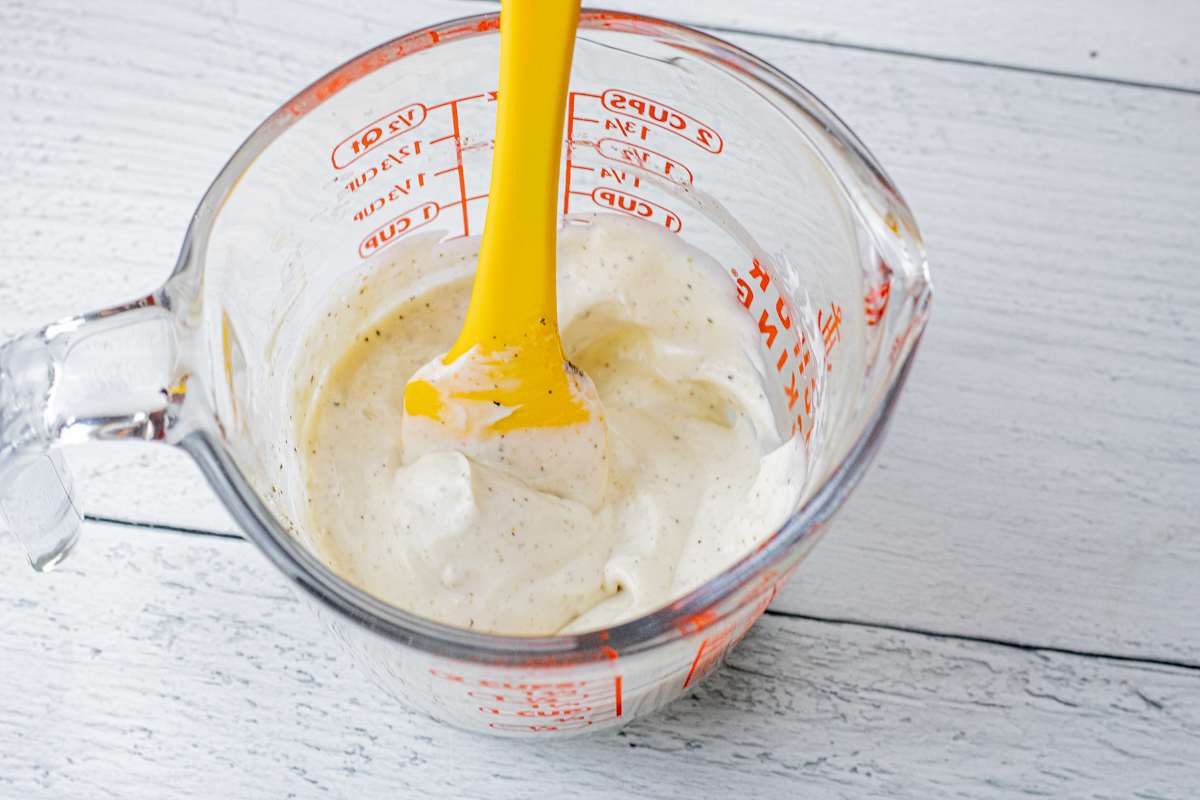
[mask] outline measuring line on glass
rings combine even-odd
[[[492,140],[470,142],[463,136],[461,116],[465,105],[474,115],[484,111],[479,106],[496,102],[498,92],[492,91],[461,97],[431,105],[413,102],[367,125],[335,146],[329,160],[343,177],[337,181],[337,190],[343,199],[347,191],[354,200],[351,223],[367,226],[376,219],[385,218],[386,222],[372,226],[359,242],[358,255],[366,259],[437,217],[445,224],[451,222],[444,212],[459,206],[461,212],[449,233],[451,238],[469,236],[481,229],[481,214],[473,211],[472,202],[487,200],[486,180],[472,181],[469,156],[475,151],[492,147]],[[405,202],[413,207],[391,219],[384,210]],[[478,183],[480,191],[472,192],[472,183]]]
[[[787,582],[797,567],[793,566],[780,581],[776,570],[769,570],[761,574],[756,585],[747,596],[746,603],[755,603],[748,615],[724,625],[701,641],[683,684],[684,689],[698,682],[720,664],[728,654],[736,647],[774,599],[779,588]]]
[[[331,148],[330,162],[342,177],[336,183],[340,197],[353,199],[349,224],[362,227],[356,254],[364,260],[437,219],[451,240],[483,231],[494,141],[496,91],[485,91],[428,105],[412,101],[358,130]],[[670,207],[671,195],[650,200],[645,195],[664,182],[688,189],[709,159],[720,158],[727,144],[717,129],[683,110],[635,92],[611,88],[599,93],[569,92],[561,214],[613,211],[645,220],[677,233],[683,230],[685,215]],[[771,263],[752,257],[750,265],[730,269],[738,298],[758,327],[766,366],[776,374],[779,391],[777,401],[791,434],[802,434],[807,444],[816,425],[825,374],[832,371],[831,355],[841,338],[842,308],[836,304],[792,309],[774,284]],[[884,283],[868,286],[863,300],[869,326],[881,319],[889,300],[888,269],[883,264]],[[487,131],[475,137],[466,136],[463,131]]]
[[[431,669],[430,674],[434,677],[460,686],[477,706],[478,713],[489,719],[488,726],[501,731],[537,732],[578,730],[623,716],[622,675],[601,679],[557,680],[517,682],[469,678],[460,674]]]
[[[637,167],[672,182],[690,186],[695,177],[692,170],[676,158],[661,153],[680,138],[691,142],[714,156],[723,149],[723,139],[712,128],[665,104],[623,90],[609,89],[600,94],[571,92],[568,99],[567,152],[562,210],[564,214],[582,210],[577,203],[590,201],[588,210],[616,211],[660,224],[676,233],[682,229],[682,217],[678,212],[642,197],[633,191],[641,187],[642,179],[638,173],[629,173],[625,167]],[[580,155],[590,158],[593,154],[610,162],[579,163]]]
[[[361,198],[351,219],[360,224],[407,198],[436,204],[436,211],[421,210],[423,223],[455,206],[460,206],[461,227],[450,232],[451,238],[467,236],[480,229],[470,204],[487,199],[486,181],[473,193],[469,153],[494,146],[492,140],[466,141],[460,116],[465,111],[475,114],[498,99],[496,90],[433,104],[410,103],[366,125],[331,148],[330,163],[347,177],[336,182],[340,190]],[[687,114],[659,102],[622,90],[610,89],[601,94],[570,92],[562,213],[590,210],[614,211],[649,220],[679,233],[683,219],[677,211],[639,195],[642,178],[626,169],[631,165],[684,185],[692,184],[694,172],[678,159],[661,153],[665,146],[654,147],[655,141],[677,137],[714,156],[724,148],[719,133]],[[359,256],[366,258],[420,226],[402,222],[407,212],[373,228],[359,243]],[[601,163],[593,165],[579,163],[579,147],[595,154]],[[439,152],[445,144],[453,152]],[[415,170],[409,163],[428,167]]]

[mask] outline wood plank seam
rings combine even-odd
[[[85,521],[117,525],[197,536],[208,536],[239,540],[246,540],[240,534],[156,523],[143,522],[113,518],[84,513]]]
[[[834,41],[727,26],[708,25],[683,21],[677,22],[704,31],[751,36],[811,45],[815,45],[945,63],[1003,70],[1021,73],[1063,78],[1136,88],[1156,90],[1200,96],[1200,89],[1157,83],[1137,81],[1041,68],[923,53],[913,51]]]
[[[750,36],[903,57],[923,59],[938,62],[998,69],[1023,73],[1073,79],[1124,86],[1196,95],[1200,95],[1200,89],[1071,72],[949,56],[943,56],[906,50],[843,42],[729,26],[714,25],[673,18],[672,22],[704,31]],[[468,0],[473,4],[480,0]],[[495,0],[495,4],[499,6],[499,0]]]
[[[1013,640],[932,631],[918,628],[864,620],[826,617],[774,610],[769,608],[764,611],[764,616],[768,616],[801,620],[825,624],[863,627],[931,637],[948,640],[989,644],[1031,652],[1049,652],[1085,658],[1101,659],[1126,663],[1164,666],[1200,672],[1200,663],[1148,657],[1125,656],[1118,654],[1024,643]],[[154,523],[135,522],[85,514],[86,521],[194,536],[208,536],[245,542],[244,537],[235,534]]]
[[[1131,663],[1171,667],[1200,672],[1200,663],[1148,657],[1128,656],[1117,654],[1023,643],[1011,640],[962,634],[945,633],[905,626],[844,618],[833,618],[767,609],[764,615],[830,624],[872,628],[926,636],[950,640],[990,644],[1034,652],[1050,652],[1074,656]]]

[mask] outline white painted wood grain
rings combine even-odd
[[[241,530],[217,497],[190,456],[178,449],[160,446],[119,442],[91,443],[65,451],[79,494],[80,503],[88,516],[147,524],[181,527],[241,536]]]
[[[284,101],[329,70],[366,49],[422,25],[491,9],[490,3],[443,0],[397,3],[154,2],[127,0],[100,3],[48,0],[35,3],[0,3],[0,249],[0,337],[4,338],[64,316],[117,304],[158,287],[174,266],[190,217],[211,180],[250,132]]]
[[[1102,660],[861,628],[764,617],[722,670],[662,713],[617,733],[564,743],[515,743],[461,734],[401,709],[358,674],[250,544],[88,524],[82,552],[58,572],[39,576],[6,558],[0,564],[0,795],[7,798],[318,797],[604,797],[1009,798],[1014,796],[1191,798],[1200,778],[1200,671]]]
[[[756,0],[752,3],[723,0],[605,0],[601,6],[658,16],[689,24],[729,28],[805,38],[835,44],[869,47],[945,58],[960,59],[1200,90],[1200,5],[1190,0],[1154,0],[1148,3],[1125,0],[1006,0],[1000,3],[962,2],[958,0],[924,0],[914,3],[884,3],[877,0]]]
[[[880,465],[779,602],[782,609],[1072,648],[1194,661],[1200,658],[1200,491],[1200,433],[1190,413],[1200,392],[1196,205],[1200,179],[1194,137],[1200,118],[1196,97],[746,37],[732,38],[798,77],[848,120],[887,166],[909,199],[927,236],[937,292],[934,320]],[[319,3],[155,5],[127,0],[98,7],[56,3],[0,7],[0,335],[7,335],[71,312],[120,302],[156,286],[169,270],[192,209],[225,158],[261,119],[304,84],[363,48],[418,24],[491,6],[458,2],[340,7]],[[129,448],[72,455],[91,514],[229,530],[228,518],[177,453]]]
[[[806,83],[862,135],[909,199],[927,241],[935,288],[933,319],[879,466],[779,602],[782,607],[823,615],[860,618],[1082,649],[1157,656],[1200,663],[1200,321],[1193,310],[1200,304],[1200,97],[794,46],[747,38],[763,56]]]

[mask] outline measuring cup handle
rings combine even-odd
[[[149,440],[163,439],[174,420],[183,391],[174,379],[177,335],[171,315],[163,306],[163,295],[151,295],[137,302],[61,322],[16,338],[0,347],[0,516],[25,550],[32,566],[40,572],[52,568],[73,548],[84,521],[69,470],[57,446],[95,439],[134,438]]]

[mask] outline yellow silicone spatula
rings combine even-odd
[[[420,369],[405,387],[402,437],[404,462],[411,463],[429,451],[457,450],[479,463],[504,469],[538,489],[597,508],[601,501],[607,476],[607,438],[601,403],[591,379],[565,360],[557,325],[556,272],[557,191],[568,80],[580,10],[580,0],[503,0],[497,126],[491,188],[478,268],[464,329],[451,351]]]

